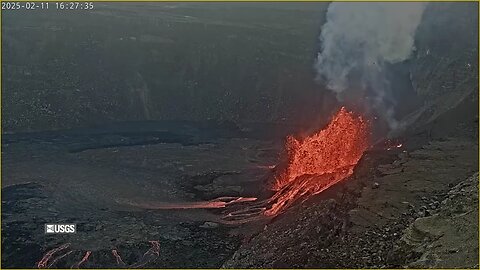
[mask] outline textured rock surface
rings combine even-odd
[[[417,50],[414,57],[411,61],[411,68],[410,75],[414,89],[425,104],[405,117],[405,121],[410,124],[410,132],[426,131],[432,136],[444,136],[449,133],[461,133],[465,129],[472,129],[470,122],[474,121],[476,117],[478,122],[478,51],[478,15],[476,3],[465,3],[461,4],[449,3],[430,3],[425,11],[423,20],[416,33],[416,44]]]
[[[478,145],[471,141],[453,138],[449,140],[431,142],[416,150],[402,150],[381,155],[375,152],[367,153],[354,176],[303,204],[292,208],[269,225],[260,233],[242,246],[223,267],[230,268],[308,267],[343,268],[394,268],[406,266],[414,267],[435,267],[435,264],[416,265],[411,263],[421,259],[420,248],[409,246],[403,241],[402,236],[415,220],[432,216],[440,206],[440,202],[451,196],[450,188],[460,183],[478,170]],[[450,204],[465,208],[464,212],[469,213],[468,220],[457,220],[461,226],[451,227],[430,227],[436,230],[449,230],[450,240],[456,242],[452,246],[468,246],[464,253],[459,253],[458,258],[465,256],[465,260],[461,262],[454,257],[446,257],[440,266],[449,267],[472,267],[478,255],[478,237],[474,237],[478,230],[478,219],[472,211],[478,204],[477,195],[466,192],[463,201],[450,199]],[[471,240],[467,242],[462,241],[468,234]],[[465,188],[473,192],[475,186]],[[457,228],[464,228],[458,232]]]
[[[141,19],[132,9],[146,11],[144,5],[119,6],[114,10],[101,5],[91,14],[63,13],[57,21],[49,21],[49,13],[30,13],[20,18],[10,14],[3,15],[4,58],[2,123],[7,131],[20,131],[72,127],[126,120],[168,119],[219,120],[199,122],[137,122],[111,127],[30,134],[4,134],[2,138],[2,241],[11,244],[2,249],[3,267],[32,267],[46,251],[70,241],[74,251],[71,257],[57,262],[53,267],[69,267],[80,259],[87,250],[93,251],[87,267],[118,267],[111,251],[117,248],[128,264],[136,263],[149,247],[148,240],[159,240],[161,251],[148,267],[307,267],[311,268],[432,267],[478,267],[478,108],[477,3],[430,3],[417,33],[415,55],[407,65],[418,101],[404,118],[408,125],[403,147],[389,151],[374,147],[363,157],[353,176],[323,193],[293,207],[273,220],[237,228],[228,228],[215,222],[219,212],[206,210],[181,212],[144,211],[130,208],[117,198],[156,203],[160,198],[175,201],[205,200],[220,195],[257,194],[270,174],[267,166],[278,163],[288,119],[300,125],[304,121],[312,125],[311,117],[329,111],[327,96],[313,83],[311,69],[316,37],[327,3],[316,3],[297,6],[279,5],[267,16],[247,4],[238,4],[234,10],[218,4],[203,5],[166,3]],[[67,237],[44,237],[42,225],[50,220],[77,222],[85,233]],[[264,131],[256,133],[254,126],[236,126],[235,121],[258,121],[281,122],[281,133],[272,125],[261,124]],[[301,18],[289,16],[294,10]],[[98,26],[98,34],[89,30]]]
[[[450,268],[454,267],[463,268],[478,268],[478,217],[478,172],[475,175],[460,183],[451,189],[444,200],[440,203],[436,209],[432,211],[432,216],[425,217],[416,219],[413,223],[406,231],[403,240],[409,245],[413,246],[415,251],[422,255],[419,259],[409,264],[408,267],[423,268]]]
[[[243,245],[224,266],[229,268],[258,267],[338,267],[342,268],[401,267],[478,267],[478,190],[473,183],[477,178],[467,178],[478,171],[478,85],[477,4],[430,3],[417,33],[415,57],[411,60],[410,69],[412,84],[422,104],[405,117],[408,138],[400,153],[371,153],[367,154],[354,176],[311,202],[291,209],[248,243]],[[415,238],[412,228],[416,232],[421,231],[422,238],[413,243],[403,240]],[[457,214],[451,214],[456,207],[460,207]],[[322,201],[333,196],[335,201]],[[459,199],[447,200],[451,195]],[[369,166],[374,170],[364,172]],[[453,215],[464,215],[457,218]]]
[[[48,263],[53,268],[69,268],[80,260],[87,251],[92,251],[90,257],[83,267],[95,268],[104,267],[119,267],[111,250],[116,250],[128,266],[141,262],[144,254],[151,246],[148,241],[158,241],[161,251],[144,267],[159,268],[173,267],[178,268],[218,268],[231,256],[241,242],[241,238],[230,234],[230,228],[216,222],[220,213],[214,210],[154,211],[132,206],[127,202],[142,203],[177,203],[201,201],[219,195],[252,195],[262,186],[258,183],[270,171],[256,166],[273,163],[281,145],[254,139],[208,137],[208,142],[201,140],[196,143],[192,136],[204,133],[192,126],[180,123],[189,134],[169,135],[176,140],[165,143],[150,141],[155,132],[139,133],[138,129],[132,127],[130,133],[120,133],[105,129],[95,132],[83,130],[74,134],[55,132],[43,137],[38,134],[28,134],[21,136],[4,136],[2,150],[2,268],[32,268],[48,251],[70,242],[71,253],[55,262],[52,258]],[[77,233],[69,235],[44,235],[44,223],[77,223]],[[157,122],[156,129],[169,130],[166,126],[159,127]],[[232,186],[244,186],[245,190],[238,190]],[[172,131],[181,132],[177,125]]]
[[[293,120],[297,123],[307,116],[315,116],[329,109],[322,106],[322,90],[314,83],[312,67],[319,26],[328,3],[286,3],[275,5],[258,3],[202,3],[108,4],[96,3],[93,11],[61,13],[53,11],[7,12],[3,18],[3,66],[2,117],[4,131],[42,130],[99,125],[110,122],[133,120],[193,120],[276,121]]]

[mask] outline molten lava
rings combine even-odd
[[[220,222],[232,224],[242,223],[255,220],[267,216],[276,216],[294,203],[298,201],[319,193],[351,175],[355,166],[359,161],[368,146],[368,125],[362,117],[358,116],[342,107],[329,124],[323,129],[301,140],[288,136],[286,142],[288,161],[285,167],[276,175],[272,189],[277,192],[270,198],[260,201],[255,198],[245,197],[221,197],[210,201],[173,204],[169,203],[137,203],[126,200],[116,200],[133,206],[151,209],[178,209],[211,208],[227,208],[228,212],[221,218]],[[230,209],[238,204],[248,204],[244,207],[236,210]],[[276,168],[276,165],[269,168]]]
[[[160,244],[158,240],[149,241],[151,248],[145,252],[141,258],[135,263],[128,265],[123,261],[116,249],[111,250],[111,252],[116,261],[117,265],[123,268],[141,268],[152,263],[156,261],[160,254]],[[58,261],[71,254],[75,250],[70,250],[70,242],[62,245],[47,252],[42,258],[36,265],[40,269],[48,268],[52,268]],[[74,269],[79,268],[86,263],[92,254],[92,251],[86,251],[84,255],[81,260],[73,264],[70,268]],[[65,252],[62,255],[61,252]]]
[[[367,135],[367,125],[361,117],[355,117],[353,113],[348,112],[343,106],[326,128],[300,141],[291,136],[288,136],[286,145],[288,156],[288,165],[285,171],[280,174],[276,179],[274,190],[279,190],[296,179],[298,177],[304,175],[318,175],[336,173],[346,168],[351,170],[355,166],[368,146]]]
[[[174,204],[168,203],[137,203],[126,200],[116,200],[120,203],[150,209],[178,209],[211,208],[227,208],[228,212],[218,221],[229,224],[237,224],[255,220],[267,216],[275,216],[285,210],[295,202],[302,200],[319,193],[351,175],[354,169],[368,146],[368,124],[360,117],[342,107],[328,125],[323,129],[301,140],[288,136],[286,142],[286,148],[288,156],[288,161],[284,169],[279,172],[274,180],[273,189],[277,192],[271,197],[262,201],[249,197],[220,197],[210,201]],[[140,268],[155,261],[160,255],[160,245],[158,241],[150,241],[151,247],[136,263],[127,266],[118,253],[116,249],[111,250],[118,266],[132,268]],[[48,251],[37,264],[37,268],[50,268],[59,260],[71,254],[73,251],[68,251],[70,244],[68,243]],[[71,268],[78,268],[89,259],[92,251],[87,251],[81,260]],[[249,204],[244,207],[233,211],[229,208],[239,204]],[[399,143],[391,147],[400,148],[403,144]],[[66,252],[61,255],[55,256],[62,252]]]
[[[304,195],[312,195],[320,193],[334,184],[344,179],[352,174],[354,168],[364,153],[368,146],[368,125],[360,116],[356,116],[342,107],[325,129],[321,130],[310,136],[302,140],[298,140],[291,136],[287,137],[286,147],[288,156],[288,163],[285,169],[276,177],[272,189],[278,191],[270,200],[273,204],[271,208],[264,213],[267,215],[276,215]]]

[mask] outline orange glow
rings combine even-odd
[[[247,202],[252,202],[258,199],[254,197],[219,197],[209,201],[189,202],[174,203],[160,202],[147,203],[149,202],[142,203],[125,200],[116,200],[118,203],[127,204],[131,206],[138,207],[145,209],[159,210],[187,209],[207,209],[224,208],[234,204],[237,204]]]
[[[276,193],[270,198],[258,201],[255,197],[221,197],[210,201],[192,202],[184,202],[176,204],[160,202],[150,203],[137,203],[129,201],[118,201],[133,206],[148,209],[190,209],[227,208],[226,214],[219,221],[228,224],[238,224],[256,220],[266,216],[275,216],[282,212],[299,200],[304,200],[311,196],[321,192],[351,175],[356,165],[368,147],[368,125],[361,116],[358,116],[342,107],[329,124],[323,129],[301,140],[289,135],[286,140],[286,147],[288,158],[287,166],[276,175],[272,188]],[[234,209],[230,207],[244,203],[244,207]],[[278,167],[272,165],[264,168],[272,169]]]
[[[385,143],[385,148],[388,152],[389,151],[396,148],[401,148],[403,147],[403,143],[399,142],[398,139],[394,139],[390,140],[386,140]]]
[[[272,188],[278,192],[269,200],[272,204],[271,208],[265,211],[265,215],[269,216],[277,214],[305,195],[312,195],[320,193],[334,184],[344,179],[352,174],[354,168],[364,153],[368,146],[368,125],[360,116],[356,116],[342,107],[325,129],[321,130],[310,136],[302,140],[298,140],[291,136],[287,137],[286,147],[288,156],[288,165],[276,178]]]

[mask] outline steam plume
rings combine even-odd
[[[384,69],[386,64],[394,64],[408,59],[414,48],[414,37],[415,31],[420,22],[426,4],[417,2],[401,3],[341,3],[335,2],[330,4],[327,14],[327,21],[322,28],[320,39],[322,47],[315,64],[316,69],[318,73],[317,80],[325,83],[328,88],[337,94],[337,99],[341,101],[347,98],[366,98],[366,102],[385,118],[391,129],[399,128],[399,124],[394,118],[393,107],[395,103],[391,98],[388,82],[386,78]]]

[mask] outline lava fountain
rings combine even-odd
[[[351,175],[356,165],[369,145],[368,140],[369,129],[367,123],[362,117],[358,116],[342,107],[325,128],[301,140],[289,135],[286,140],[287,163],[283,170],[278,171],[271,188],[276,192],[273,196],[263,201],[258,202],[243,209],[226,214],[224,221],[230,223],[242,223],[257,219],[261,216],[276,216],[296,202],[306,199],[325,190]]]
[[[288,163],[284,170],[276,176],[272,189],[278,191],[270,200],[273,204],[271,208],[264,213],[267,215],[275,215],[277,214],[305,195],[315,195],[325,190],[336,183],[351,175],[355,166],[363,155],[368,146],[368,126],[361,116],[356,116],[342,107],[327,126],[327,127],[309,136],[302,140],[297,139],[292,136],[287,137],[286,144],[286,148],[288,156]]]
[[[136,203],[128,201],[122,202],[132,206],[150,209],[167,209],[226,208],[226,214],[221,218],[221,222],[233,224],[246,222],[258,219],[265,216],[270,217],[275,216],[284,211],[294,203],[319,193],[346,178],[352,174],[355,166],[359,161],[368,146],[368,140],[369,128],[367,123],[362,117],[355,114],[342,107],[325,128],[303,139],[297,139],[289,135],[286,140],[287,162],[285,167],[277,173],[273,180],[272,190],[276,191],[272,197],[259,201],[255,198],[233,197],[221,197],[210,201],[173,204],[165,203]],[[246,204],[238,210],[232,210],[233,205]]]
[[[129,201],[117,201],[132,206],[150,209],[164,209],[225,208],[227,212],[219,221],[226,224],[239,224],[267,217],[273,217],[283,212],[294,203],[306,199],[327,189],[333,185],[343,180],[352,174],[355,167],[368,147],[368,124],[362,117],[358,116],[342,107],[329,124],[323,129],[301,140],[289,135],[286,140],[286,146],[288,161],[285,167],[276,174],[272,187],[276,192],[272,197],[258,202],[256,198],[232,197],[220,197],[211,201],[174,204],[164,203],[156,203],[142,204]],[[71,244],[67,243],[46,253],[37,264],[37,268],[49,268],[62,258],[73,252],[67,250]],[[138,262],[129,266],[131,268],[139,268],[155,260],[159,255],[160,247],[158,241],[149,241],[153,245]],[[118,265],[122,267],[127,266],[115,248],[112,253]],[[87,251],[81,261],[71,266],[77,268],[88,260],[92,251]],[[245,204],[241,209],[232,211],[231,207],[238,204]],[[67,252],[56,257],[54,255],[66,250]],[[398,143],[397,148],[403,146]]]

